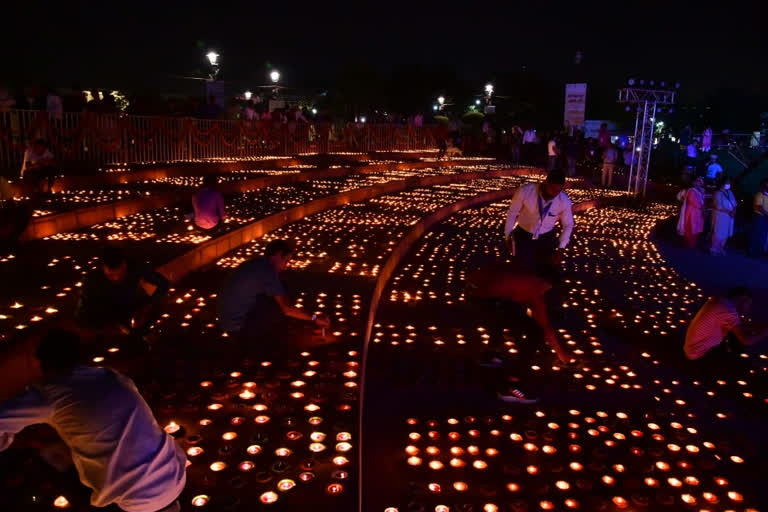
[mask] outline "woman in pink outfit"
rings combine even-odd
[[[698,235],[703,232],[704,184],[703,179],[700,177],[694,181],[694,186],[686,191],[678,225],[678,233],[683,236],[687,247],[692,248],[696,246]]]

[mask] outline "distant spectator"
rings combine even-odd
[[[43,139],[36,139],[25,152],[21,173],[21,178],[34,184],[37,192],[50,192],[52,188],[56,172],[55,165],[55,158]]]
[[[509,140],[510,146],[510,151],[511,163],[514,165],[519,165],[521,161],[521,151],[523,140],[523,132],[519,126],[516,125],[511,128]]]
[[[581,152],[581,142],[578,130],[574,135],[568,136],[565,143],[565,153],[567,164],[568,176],[572,177],[576,175],[576,164]]]
[[[14,108],[16,104],[15,98],[11,95],[6,87],[0,85],[0,112],[7,112]]]
[[[707,127],[702,134],[702,141],[701,145],[702,151],[706,153],[711,151],[712,139],[713,132],[711,128]]]
[[[683,201],[677,228],[679,234],[683,236],[687,247],[693,249],[696,245],[698,236],[703,230],[704,184],[703,178],[697,177],[694,182],[694,186],[686,190],[681,191],[677,198]]]
[[[695,169],[696,167],[698,156],[698,152],[695,141],[691,141],[686,148],[686,166],[691,169]]]
[[[718,156],[714,154],[711,154],[709,163],[706,170],[706,183],[713,186],[723,173],[723,168],[718,162]]]
[[[528,127],[525,131],[523,135],[522,148],[522,157],[525,164],[532,165],[534,162],[534,149],[537,142],[537,138],[536,131],[533,127]]]
[[[731,189],[731,180],[727,176],[720,179],[720,185],[713,196],[712,228],[710,253],[716,255],[721,255],[725,254],[724,248],[727,241],[733,234],[734,228],[734,220],[736,209],[738,204]]]
[[[603,154],[602,177],[601,181],[602,185],[608,187],[612,186],[612,178],[619,155],[617,149],[610,143],[605,149]]]
[[[421,113],[417,113],[414,117],[413,119],[413,123],[414,127],[421,128],[423,125],[423,116]]]
[[[248,100],[243,110],[243,119],[250,121],[257,120],[259,119],[259,117],[254,106],[253,100]]]
[[[193,197],[192,202],[194,210],[194,222],[196,226],[205,232],[213,231],[226,217],[226,212],[222,195],[216,188],[217,180],[217,176],[208,174],[203,179],[203,188],[198,191]]]
[[[603,149],[608,147],[611,143],[611,138],[607,123],[602,123],[599,129],[598,134],[598,146]]]
[[[749,248],[749,252],[751,256],[761,256],[765,253],[768,240],[768,179],[763,179],[760,184],[760,188],[754,198],[754,224],[751,236]]]
[[[49,87],[48,92],[46,99],[47,110],[51,119],[61,120],[63,112],[63,106],[61,97],[56,93],[54,89],[50,88]]]
[[[547,146],[547,153],[548,157],[547,164],[547,171],[553,171],[557,166],[557,162],[560,151],[559,150],[556,138],[554,135],[549,139]]]

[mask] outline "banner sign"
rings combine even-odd
[[[564,124],[571,126],[580,126],[584,125],[585,117],[586,95],[587,83],[581,83],[579,84],[566,84],[565,95]]]

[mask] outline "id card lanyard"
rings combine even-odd
[[[538,208],[540,219],[535,231],[532,236],[534,240],[538,239],[540,229],[543,223],[543,221],[546,217],[554,201],[554,197],[545,207],[542,199],[540,195],[537,194]]]

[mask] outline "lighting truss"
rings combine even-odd
[[[631,88],[619,89],[618,102],[636,106],[637,111],[634,138],[633,156],[628,177],[628,194],[635,196],[645,196],[651,152],[653,147],[653,140],[657,110],[661,106],[672,106],[675,101],[675,92],[666,90]]]

